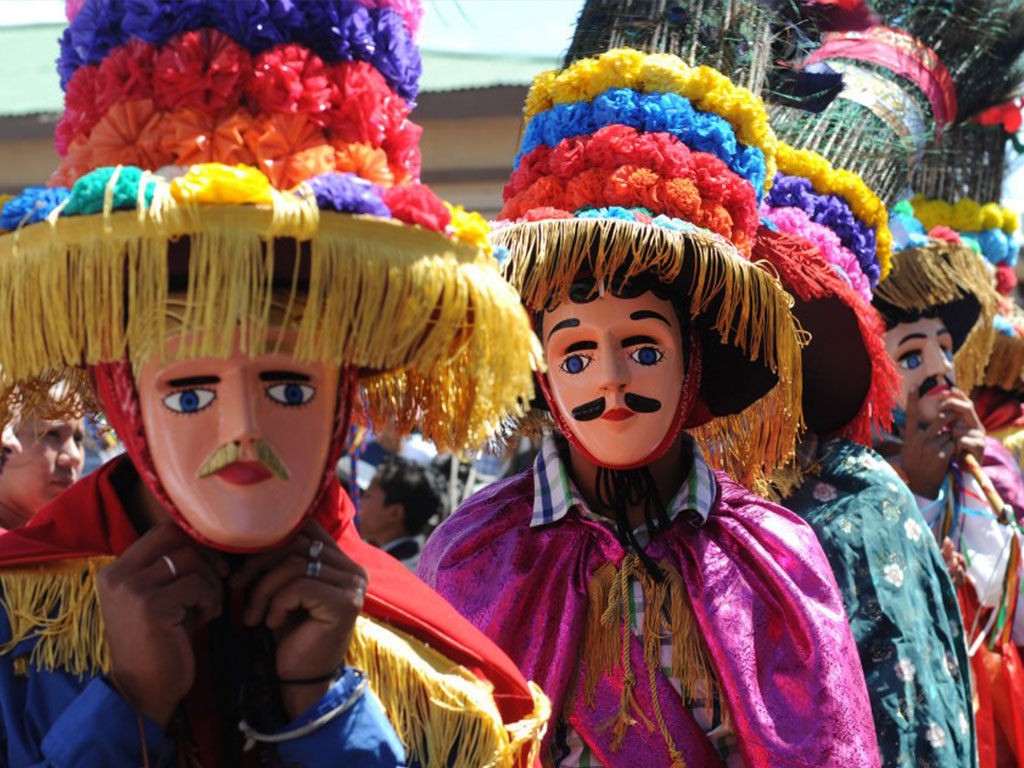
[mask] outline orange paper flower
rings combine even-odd
[[[335,170],[335,151],[325,140],[322,130],[303,113],[266,115],[257,117],[244,134],[245,141],[260,167],[277,189],[290,189],[307,179],[319,174]]]
[[[335,152],[335,168],[340,172],[349,172],[354,173],[376,185],[386,188],[394,185],[395,180],[389,165],[387,154],[381,149],[376,149],[367,144],[359,143],[337,143],[334,148]]]

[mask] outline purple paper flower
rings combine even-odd
[[[419,49],[414,43],[406,28],[402,17],[390,8],[375,8],[370,11],[376,43],[371,62],[400,96],[409,102],[414,102],[418,94],[419,80],[422,73],[422,65]]]
[[[122,26],[124,33],[129,36],[159,46],[163,45],[174,36],[182,32],[201,28],[207,25],[206,3],[202,0],[127,0]]]
[[[304,17],[293,0],[246,0],[242,3],[235,0],[215,0],[209,3],[210,24],[230,37],[254,55],[262,52],[276,45],[294,41],[296,32],[303,26]]]
[[[384,218],[391,218],[391,212],[383,202],[380,189],[368,181],[352,173],[329,173],[316,176],[306,182],[315,196],[319,209],[332,210],[340,212],[368,214]]]
[[[62,90],[66,90],[67,84],[76,70],[83,64],[73,46],[71,31],[70,27],[65,28],[59,39],[59,44],[60,52],[56,62]]]
[[[121,22],[124,15],[124,0],[85,0],[73,22],[69,26],[71,47],[82,64],[98,63],[115,47],[124,41],[124,33],[121,27]]]
[[[302,6],[305,19],[303,26],[304,43],[326,61],[370,60],[376,48],[376,40],[373,33],[370,12],[364,7],[354,3],[312,3]]]

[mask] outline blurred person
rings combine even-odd
[[[413,572],[418,564],[424,538],[423,534],[428,522],[435,517],[442,518],[445,506],[445,497],[438,474],[430,467],[402,457],[392,457],[380,466],[366,492],[362,495],[358,525],[362,537],[400,561]]]
[[[5,530],[17,528],[26,523],[43,507],[73,485],[80,478],[85,462],[85,452],[83,444],[85,436],[84,420],[80,418],[66,421],[28,417],[16,419],[3,428],[3,470],[0,474],[0,525]]]

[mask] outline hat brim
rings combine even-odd
[[[276,290],[283,288],[295,299],[296,358],[358,368],[366,375],[361,401],[368,419],[418,425],[441,446],[468,450],[485,442],[503,421],[519,414],[532,389],[531,370],[539,359],[537,344],[517,296],[502,279],[492,258],[481,250],[430,231],[382,218],[305,209],[300,215],[284,215],[269,205],[208,205],[56,218],[0,236],[0,314],[14,331],[0,335],[4,387],[25,403],[31,388],[48,388],[56,379],[88,380],[77,373],[85,366],[127,358],[138,365],[163,350],[168,333],[167,312],[170,293],[179,290],[185,307],[175,332],[194,340],[183,354],[220,357],[230,354],[235,335],[224,329],[243,329],[243,349],[264,349]]]

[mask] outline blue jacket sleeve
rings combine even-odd
[[[283,764],[315,768],[342,765],[353,768],[405,768],[406,764],[404,749],[375,695],[367,688],[351,707],[304,736],[279,743],[278,754]],[[278,732],[285,733],[302,727],[344,704],[352,695],[362,680],[362,674],[347,667],[343,675],[315,706]]]

